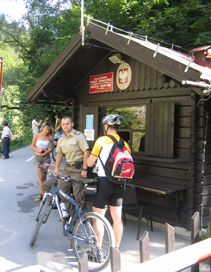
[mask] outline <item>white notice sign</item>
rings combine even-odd
[[[89,141],[94,141],[94,129],[84,129],[84,135],[86,136],[86,140]]]

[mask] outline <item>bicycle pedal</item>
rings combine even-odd
[[[102,263],[104,260],[103,252],[102,249],[98,249],[96,252],[96,253],[91,252],[87,252],[88,258],[89,261],[93,261],[98,263]]]
[[[52,205],[51,209],[57,209],[57,205],[55,203],[53,204]]]
[[[70,226],[67,222],[63,221],[63,234],[64,236],[68,236],[68,232],[70,234],[72,234],[72,232],[69,228],[69,226]]]

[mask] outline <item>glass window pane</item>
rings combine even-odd
[[[135,152],[144,152],[145,148],[145,132],[133,132],[132,135],[132,151]]]
[[[123,107],[112,107],[106,108],[106,115],[111,114],[118,114],[122,116],[123,120],[123,124],[121,125],[121,129],[131,129],[135,130],[137,129],[141,130],[145,130],[146,118],[146,107],[144,104],[143,106]]]

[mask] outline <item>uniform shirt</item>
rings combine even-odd
[[[97,139],[95,143],[91,153],[95,156],[98,157],[100,156],[101,159],[104,165],[105,165],[106,162],[112,147],[113,147],[113,143],[114,144],[112,139],[106,136],[102,136]],[[96,164],[97,172],[99,177],[106,177],[104,169],[100,160],[98,159]],[[124,141],[124,145],[128,150],[131,154],[131,150],[129,146],[126,141]],[[119,141],[120,137],[118,134],[108,133],[113,136]]]
[[[85,137],[84,134],[74,129],[72,129],[70,135],[67,136],[64,134],[59,138],[56,151],[57,153],[61,153],[65,156],[67,164],[73,164],[77,161],[83,161],[83,155],[85,150],[89,149],[89,147]]]
[[[4,126],[4,128],[3,128],[1,137],[3,140],[4,137],[8,137],[8,135],[11,140],[12,138],[12,133],[8,126]]]
[[[32,123],[32,130],[33,134],[39,133],[39,127],[40,123],[39,123],[35,120],[33,120]]]

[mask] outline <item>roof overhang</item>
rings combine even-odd
[[[148,41],[141,40],[136,38],[124,35],[113,31],[109,31],[105,28],[95,24],[89,23],[86,30],[86,35],[87,43],[82,47],[81,35],[77,34],[73,40],[68,45],[54,62],[43,75],[30,91],[27,96],[27,101],[32,105],[40,101],[49,101],[62,102],[68,104],[76,95],[77,87],[104,58],[108,58],[114,52],[120,52],[133,58],[153,68],[161,73],[170,77],[177,81],[182,82],[183,80],[198,81],[200,80],[202,74],[211,80],[211,69],[198,65],[194,63],[192,57],[164,47],[152,43]]]
[[[62,52],[59,56],[54,62],[42,76],[39,80],[33,87],[27,95],[27,101],[32,105],[38,102],[43,101],[53,101],[58,102],[69,103],[74,96],[77,85],[85,78],[88,73],[90,73],[99,62],[110,54],[111,48],[106,47],[97,41],[92,41],[92,45],[82,46],[81,41],[81,35],[77,34],[74,38]]]

